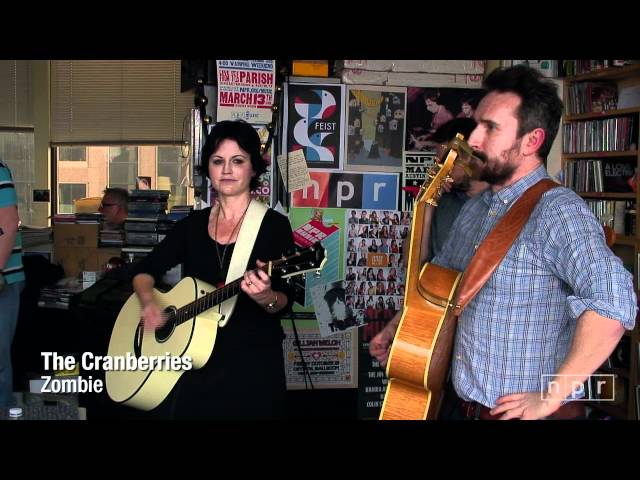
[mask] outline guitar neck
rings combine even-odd
[[[196,316],[220,304],[236,295],[240,292],[240,283],[244,277],[240,277],[234,281],[201,297],[177,310],[176,315],[176,323],[180,324],[191,319]],[[269,262],[266,265],[253,271],[261,270],[268,272]]]

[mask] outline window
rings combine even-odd
[[[58,159],[61,161],[86,161],[86,146],[68,146],[66,147],[59,147],[58,154]]]
[[[118,147],[109,147],[109,187],[117,187],[129,190],[136,188],[136,178],[138,175],[138,148],[135,146],[122,146]]]
[[[187,187],[185,178],[188,173],[188,161],[185,166],[184,160],[181,156],[181,148],[178,146],[157,146],[157,188],[162,189],[171,190],[171,195],[169,201],[170,206],[187,204]]]
[[[59,184],[59,198],[58,213],[74,213],[74,200],[80,199],[86,197],[87,188],[87,184]]]
[[[35,184],[35,166],[34,157],[35,147],[33,130],[29,129],[4,129],[0,131],[0,157],[10,168],[14,182],[18,203],[18,207],[19,217],[24,225],[33,225],[33,219],[34,217],[32,192]]]
[[[57,161],[56,168],[57,187],[60,192],[63,185],[82,184],[86,186],[84,197],[101,197],[106,187],[120,187],[131,191],[137,187],[137,177],[149,177],[151,181],[151,189],[170,190],[169,206],[193,204],[193,189],[189,187],[190,160],[181,157],[181,148],[176,145],[96,145],[86,144],[71,147],[63,146],[54,147],[57,151],[54,157],[60,160],[79,159],[74,161]],[[73,204],[58,198],[58,213],[64,213],[68,210],[61,210]],[[85,162],[79,161],[84,154]]]

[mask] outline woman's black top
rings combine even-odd
[[[269,313],[240,290],[234,311],[224,328],[219,328],[212,355],[204,367],[184,374],[169,398],[158,408],[166,414],[175,418],[267,418],[283,416],[285,385],[284,365],[282,357],[282,342],[284,334],[280,324],[280,317],[290,309],[293,302],[293,290],[285,281],[272,277],[272,290],[286,293],[288,300],[286,308],[274,314]],[[178,222],[162,242],[134,268],[134,274],[145,273],[152,275],[158,283],[164,273],[176,265],[182,263],[184,276],[195,277],[213,285],[224,282],[235,244],[227,244],[222,269],[215,248],[222,257],[225,245],[217,244],[208,234],[208,224],[211,208],[192,212],[187,218]],[[256,260],[266,261],[278,259],[293,252],[293,236],[288,218],[269,208],[262,222],[248,264],[247,269],[256,268]]]

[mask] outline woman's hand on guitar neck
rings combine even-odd
[[[400,309],[395,315],[391,321],[369,342],[369,349],[370,353],[380,364],[382,368],[386,368],[390,348],[402,315],[402,311]]]
[[[271,281],[269,277],[261,268],[267,264],[259,260],[255,261],[259,269],[245,272],[244,277],[240,284],[241,290],[257,303],[264,308],[267,305],[274,301],[275,297],[275,293],[271,287]]]

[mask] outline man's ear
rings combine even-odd
[[[523,156],[530,156],[535,154],[539,151],[543,144],[545,140],[546,136],[545,131],[541,128],[537,128],[524,135],[523,141],[521,147]]]

